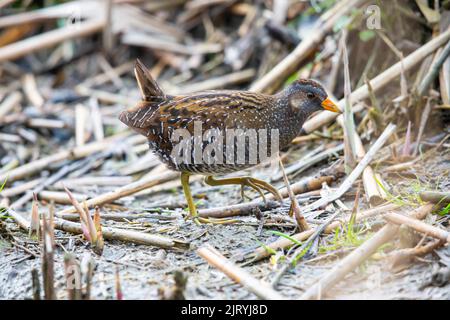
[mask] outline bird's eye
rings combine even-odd
[[[313,99],[315,96],[313,93],[309,92],[308,91],[307,96],[309,99]]]

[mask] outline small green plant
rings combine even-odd
[[[341,228],[336,228],[333,238],[329,241],[329,245],[319,246],[319,253],[323,253],[336,250],[347,247],[356,247],[362,244],[370,235],[369,233],[363,234],[367,231],[367,227],[356,228],[354,225],[355,220],[355,216],[352,216],[347,225]]]
[[[448,204],[438,212],[438,215],[443,216],[444,216],[450,213],[450,203]]]

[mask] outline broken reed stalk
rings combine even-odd
[[[315,32],[301,41],[299,45],[286,57],[280,62],[269,72],[260,79],[255,82],[250,88],[251,91],[271,93],[278,89],[285,79],[292,74],[297,71],[301,64],[315,51],[317,47],[333,29],[337,21],[340,19],[351,10],[363,4],[366,0],[347,0],[349,1],[338,2],[334,7],[328,10],[334,14],[326,13],[318,20],[318,26],[314,28]]]
[[[308,290],[304,292],[300,299],[304,300],[321,298],[321,295],[326,295],[331,288],[345,277],[348,273],[352,271],[371,256],[380,246],[389,241],[390,241],[398,234],[399,226],[394,224],[388,223],[374,234],[370,239],[366,241],[344,258],[334,265],[334,267],[324,275],[312,286]],[[426,215],[432,211],[433,205],[431,204],[425,204],[412,212],[410,216],[418,219],[422,219],[426,217]]]
[[[352,172],[347,177],[342,183],[338,189],[332,193],[327,195],[307,206],[303,208],[303,211],[311,211],[319,208],[328,204],[329,203],[338,199],[348,191],[356,180],[361,174],[365,168],[369,165],[375,155],[381,148],[389,138],[396,130],[396,126],[392,124],[389,124],[380,136],[361,160]]]
[[[351,91],[350,77],[348,56],[346,44],[347,33],[345,29],[343,29],[342,34],[340,47],[341,46],[343,54],[344,82],[344,99],[345,103],[343,116],[344,144],[345,148],[344,157],[344,168],[347,175],[353,170],[356,165],[356,150],[355,135],[357,135],[354,120],[353,112],[352,108]]]
[[[412,68],[433,52],[450,40],[450,29],[431,40],[399,62],[384,71],[374,78],[370,80],[371,85],[374,92],[378,91],[400,75],[402,71],[402,62],[405,72]],[[306,121],[303,126],[303,131],[308,134],[334,120],[338,115],[337,113],[326,111],[322,111],[321,113]],[[363,85],[352,92],[351,97],[352,101],[356,102],[365,99],[369,97],[369,90],[367,85]],[[345,99],[341,99],[338,103],[338,107],[342,110],[345,103]],[[358,104],[353,107],[353,111],[355,112],[359,106]]]
[[[281,237],[279,239],[271,243],[257,249],[249,255],[251,262],[255,262],[270,256],[271,254],[270,252],[290,247],[294,244],[291,240]],[[398,209],[398,205],[392,204],[385,205],[366,210],[358,213],[356,217],[355,222],[359,222],[374,216],[381,215],[385,213],[390,210]],[[290,237],[298,241],[303,241],[309,238],[314,233],[317,228],[313,228],[306,231],[299,233],[295,234]],[[324,233],[330,233],[339,228],[343,225],[349,222],[349,217],[343,221],[336,221],[332,222],[325,228]]]
[[[54,284],[54,257],[55,241],[54,237],[53,216],[53,209],[51,206],[49,210],[49,215],[43,215],[42,220],[43,227],[42,250],[42,271],[44,291],[44,296],[45,300],[55,300],[56,296]]]
[[[92,19],[85,22],[81,23],[75,27],[69,25],[65,27],[39,34],[17,42],[5,46],[0,49],[0,62],[3,62],[16,59],[38,50],[52,46],[67,40],[92,34],[101,31],[105,25],[105,21],[98,19]]]
[[[128,132],[123,132],[110,137],[101,142],[95,142],[71,149],[58,152],[55,154],[41,158],[23,165],[0,175],[0,181],[8,180],[8,184],[12,182],[36,173],[57,162],[69,159],[77,159],[82,158],[97,152],[103,151],[111,147],[112,144],[117,142],[131,133]]]
[[[417,90],[417,95],[420,97],[424,95],[432,82],[437,76],[441,67],[450,55],[450,41],[449,41],[442,51],[439,56],[434,62],[431,66],[425,77],[424,77]]]
[[[279,164],[280,168],[282,172],[285,185],[291,202],[290,211],[290,215],[294,215],[298,227],[300,231],[304,231],[309,229],[310,228],[304,217],[301,213],[299,205],[297,200],[290,186],[290,184],[284,169],[284,166],[281,159],[279,155],[278,154]]]
[[[144,178],[132,183],[119,188],[115,190],[101,195],[93,198],[86,201],[88,208],[102,205],[136,193],[140,191],[162,183],[173,180],[179,176],[178,172],[171,171],[167,171],[163,173],[155,176]],[[56,216],[60,216],[66,213],[71,213],[75,212],[75,208],[68,208],[56,214]]]
[[[450,233],[445,230],[435,227],[423,222],[413,218],[407,216],[392,212],[390,212],[382,217],[389,222],[401,225],[405,225],[417,231],[440,240],[450,243]]]
[[[214,208],[202,209],[199,210],[199,216],[204,217],[222,218],[255,214],[256,210],[261,210],[261,211],[273,209],[279,206],[279,202],[270,201],[266,204],[258,199],[251,202]],[[302,194],[311,191],[321,189],[323,183],[331,184],[334,179],[332,176],[323,176],[325,177],[313,178],[305,178],[298,182],[291,185],[290,188],[295,195]],[[281,196],[284,198],[288,197],[288,192],[286,188],[283,188],[279,190]],[[270,194],[266,196],[267,200],[273,200],[274,196]]]
[[[281,300],[285,299],[282,295],[266,285],[262,283],[247,272],[227,259],[216,250],[216,249],[208,247],[202,247],[197,250],[197,254],[207,261],[211,265],[224,273],[235,282],[241,285],[246,289],[262,299],[269,300]]]
[[[3,100],[3,101],[0,105],[0,124],[3,123],[1,119],[5,116],[12,113],[10,112],[20,103],[22,99],[22,95],[20,92],[16,91],[11,93]]]
[[[426,191],[424,191],[420,193],[421,200],[434,203],[439,203],[446,204],[450,203],[450,192],[427,191]]]
[[[370,204],[374,206],[379,205],[383,202],[383,195],[379,189],[375,174],[371,166],[369,164],[363,171],[362,176],[364,189],[365,191],[366,197]],[[362,159],[366,153],[360,137],[359,136],[356,130],[352,133],[354,134],[354,139],[356,155],[359,159]],[[341,114],[337,119],[338,124],[344,127],[344,122],[343,117]]]

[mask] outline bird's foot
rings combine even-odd
[[[244,192],[244,187],[247,186],[253,189],[258,192],[263,199],[266,204],[267,202],[266,198],[262,190],[264,190],[272,194],[278,201],[282,202],[282,198],[278,190],[270,184],[262,180],[246,176],[247,177],[239,177],[219,179],[215,179],[211,176],[207,176],[204,181],[209,185],[213,186],[226,185],[232,185],[234,184],[241,185],[241,195],[243,198],[245,197]]]

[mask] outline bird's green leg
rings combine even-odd
[[[217,219],[209,218],[211,219],[200,217],[199,218],[198,214],[190,189],[189,184],[189,180],[190,174],[187,172],[182,172],[181,175],[181,182],[185,196],[187,202],[190,215],[194,220],[196,224],[205,223],[210,223],[221,224],[232,223],[236,222],[236,220],[226,219]]]
[[[188,206],[189,211],[190,215],[194,220],[197,224],[199,223],[197,210],[190,190],[189,184],[189,180],[190,174],[186,172],[182,172],[181,175],[181,182],[182,186]]]
[[[265,181],[246,176],[247,177],[238,177],[219,179],[215,179],[211,176],[207,176],[205,179],[205,183],[212,186],[228,185],[232,185],[236,184],[241,186],[242,188],[245,186],[252,188],[260,194],[264,201],[266,201],[265,197],[262,190],[265,190],[272,194],[278,200],[282,203],[282,198],[280,194],[277,189]]]

